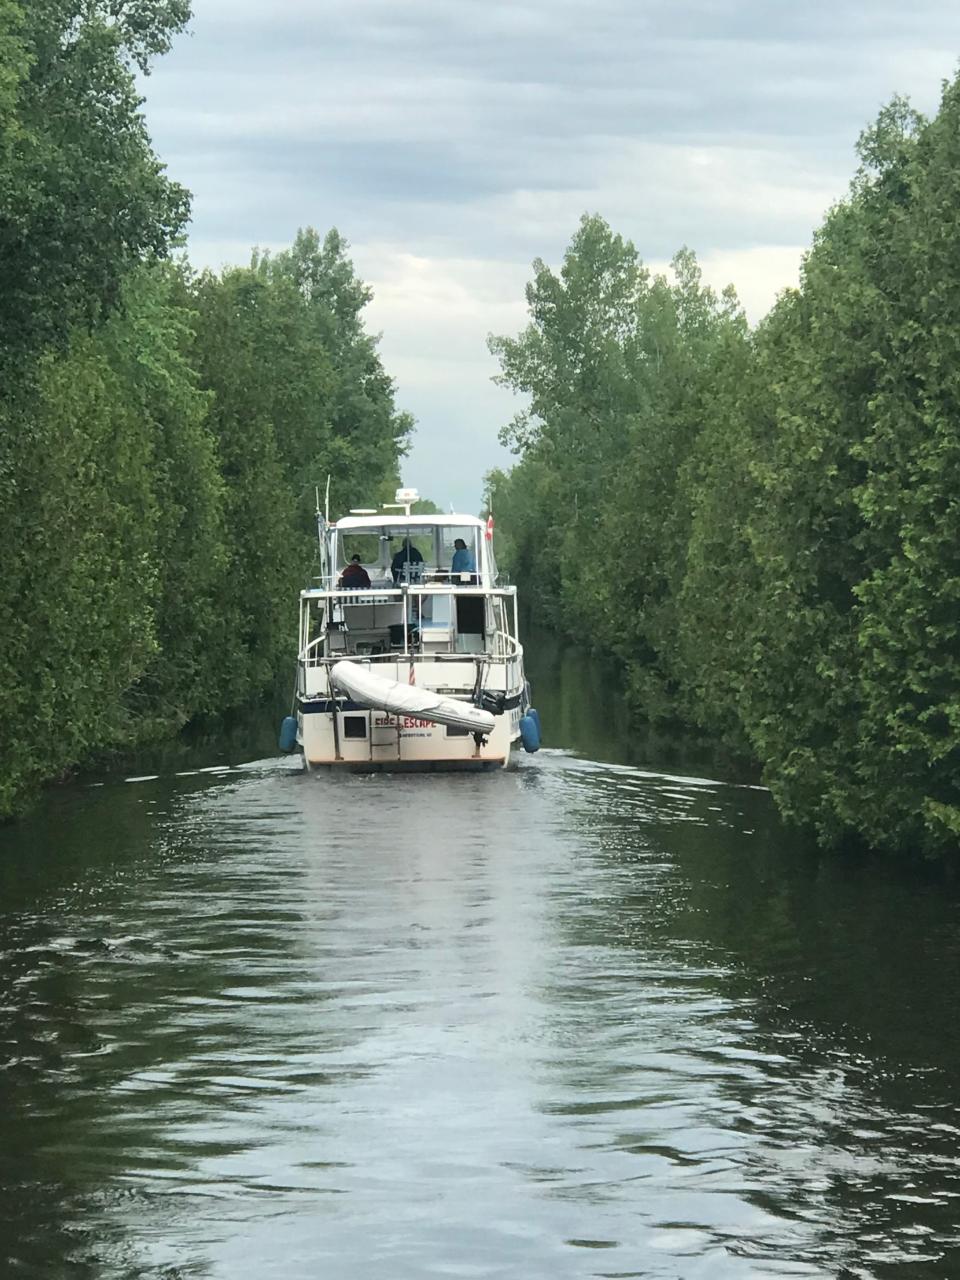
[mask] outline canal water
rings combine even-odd
[[[960,1277],[960,899],[949,883],[872,860],[823,858],[780,826],[765,790],[717,778],[680,747],[631,740],[602,672],[555,658],[537,679],[549,748],[499,776],[310,778],[272,750],[272,716],[262,737],[214,741],[135,770],[52,791],[36,816],[0,831],[0,1276],[104,1280],[403,1280],[422,1277],[848,1278]]]

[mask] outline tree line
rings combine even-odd
[[[249,266],[197,273],[176,253],[189,215],[189,194],[168,177],[147,136],[135,81],[189,20],[187,0],[0,0],[0,541],[0,817],[19,811],[40,784],[105,751],[126,749],[177,730],[192,720],[240,706],[271,686],[289,658],[296,596],[312,564],[314,486],[330,474],[342,505],[385,498],[395,485],[411,422],[394,404],[394,390],[362,321],[370,293],[356,275],[340,235],[303,230],[286,252],[254,254]]]
[[[520,458],[514,468],[487,477],[505,557],[539,616],[570,636],[620,659],[627,696],[642,717],[695,724],[760,766],[784,816],[813,828],[823,843],[860,842],[876,850],[931,857],[954,854],[960,835],[960,243],[960,80],[945,85],[938,113],[927,120],[895,99],[860,138],[858,166],[847,196],[829,211],[803,261],[799,288],[784,291],[767,317],[751,330],[732,288],[719,296],[704,285],[694,254],[680,251],[670,278],[650,274],[634,247],[597,217],[584,217],[557,273],[538,260],[527,293],[530,323],[519,336],[491,339],[504,383],[523,395],[528,406],[502,434]]]

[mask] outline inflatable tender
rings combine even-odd
[[[495,726],[495,717],[490,713],[463,701],[443,696],[416,686],[388,680],[353,661],[341,660],[330,668],[330,680],[332,685],[348,695],[351,700],[363,706],[402,716],[411,716],[485,735],[491,733]]]

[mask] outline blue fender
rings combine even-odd
[[[519,726],[521,741],[525,751],[532,753],[537,751],[540,747],[539,717],[534,713],[529,712],[520,718]]]
[[[296,748],[298,723],[295,716],[286,716],[281,723],[279,738],[279,750],[286,753],[292,752]]]

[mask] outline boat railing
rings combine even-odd
[[[495,590],[510,585],[507,577],[499,573],[495,575],[488,572],[455,572],[447,568],[417,564],[402,572],[399,580],[394,580],[390,574],[371,579],[371,591],[377,594],[406,587],[412,589],[435,586],[456,588],[475,587],[486,591]],[[338,582],[343,570],[334,573],[314,576],[307,590],[329,592],[344,591],[369,593],[367,588],[338,587]]]
[[[304,649],[309,633],[315,628],[310,617],[315,606],[325,618],[325,628],[328,633],[351,630],[352,621],[364,617],[363,611],[386,609],[389,616],[379,618],[380,628],[416,629],[423,618],[431,621],[436,605],[430,602],[466,599],[498,601],[506,608],[500,619],[506,626],[495,627],[486,633],[493,636],[496,653],[511,648],[501,636],[515,636],[519,626],[515,587],[492,588],[476,585],[450,584],[406,585],[393,588],[307,589],[301,593],[301,616],[300,645]],[[409,635],[404,638],[403,651],[408,652]],[[370,629],[365,623],[360,630]]]
[[[475,653],[467,652],[432,652],[424,654],[414,650],[395,649],[378,653],[341,653],[326,655],[322,652],[325,636],[321,635],[309,642],[299,653],[299,662],[306,667],[328,667],[342,660],[386,664],[415,660],[444,663],[483,663],[501,665],[520,658],[522,649],[517,638],[498,631],[494,637],[494,647],[492,652]]]
[[[301,598],[315,600],[330,599],[349,604],[366,604],[400,600],[413,597],[452,594],[479,595],[507,599],[512,598],[516,593],[516,586],[503,584],[494,585],[450,579],[448,574],[445,580],[429,581],[391,586],[381,586],[373,585],[369,588],[351,588],[319,586],[310,587],[301,592]],[[463,575],[470,578],[476,575]]]

